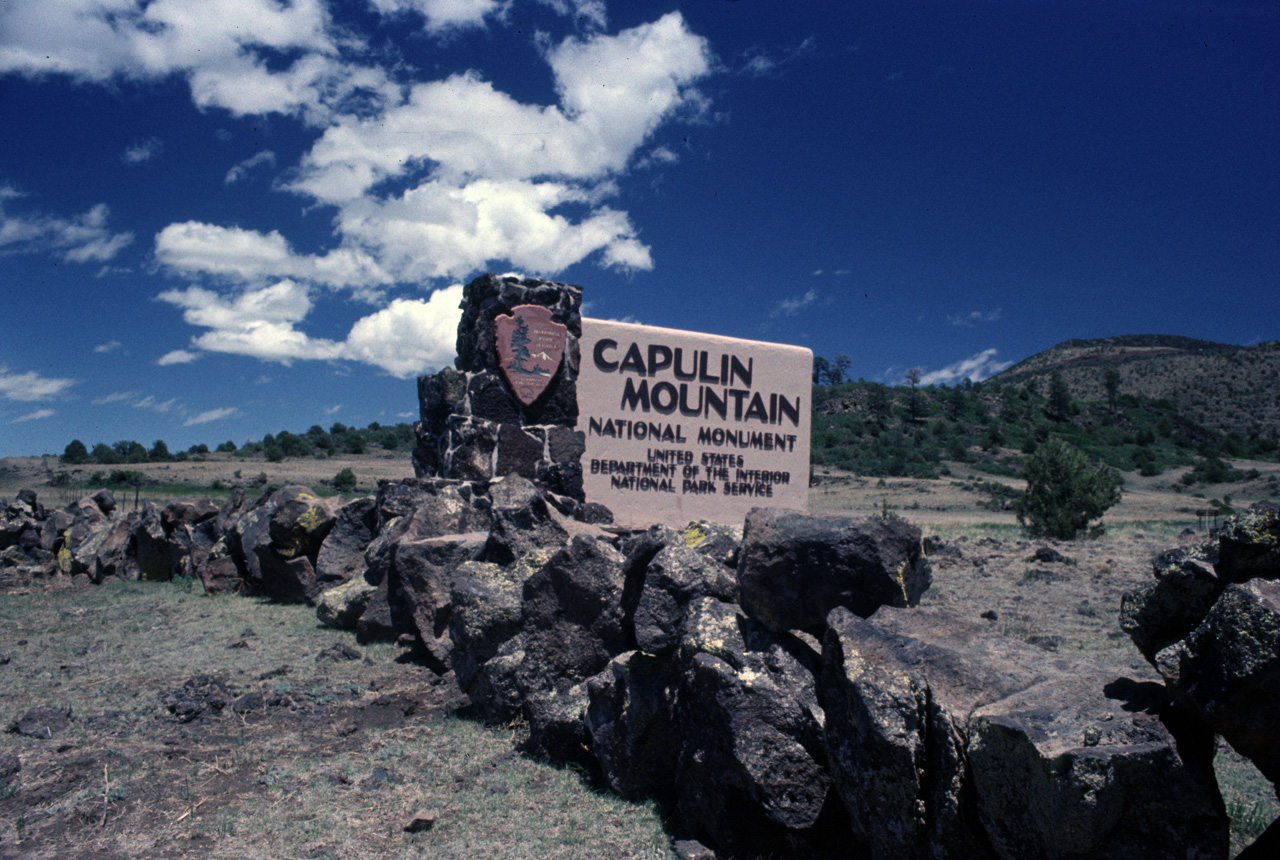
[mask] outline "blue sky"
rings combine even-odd
[[[358,426],[416,419],[414,376],[451,362],[460,285],[485,270],[548,277],[583,285],[588,315],[808,346],[821,356],[849,355],[853,376],[896,383],[915,365],[934,383],[981,377],[1065,339],[1162,332],[1244,345],[1280,339],[1280,8],[1273,4],[994,0],[780,4],[746,0],[629,3],[579,0],[8,0],[0,4],[0,420],[0,456],[61,452],[68,441],[166,440],[172,450],[339,422]]]

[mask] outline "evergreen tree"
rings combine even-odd
[[[1110,409],[1113,414],[1117,412],[1117,404],[1118,390],[1121,377],[1118,370],[1113,368],[1106,370],[1104,376],[1104,384]]]
[[[524,366],[524,362],[531,357],[528,348],[530,341],[527,324],[522,318],[516,317],[517,326],[511,337],[511,346],[514,352],[514,356],[508,368],[521,373],[530,373]]]
[[[1070,390],[1061,372],[1055,370],[1051,376],[1047,406],[1047,411],[1050,417],[1058,421],[1065,421],[1071,412],[1071,397]]]
[[[909,407],[911,420],[917,420],[920,411],[919,406],[919,400],[917,387],[921,379],[921,368],[913,367],[908,369],[904,375],[904,378],[910,386],[910,394]]]
[[[867,390],[867,408],[873,419],[879,424],[883,425],[891,413],[891,399],[887,387],[877,383],[872,383]]]
[[[1052,437],[1026,458],[1023,475],[1028,485],[1024,494],[1015,501],[1014,508],[1019,522],[1031,536],[1043,536],[1066,540],[1075,538],[1088,529],[1090,521],[1101,519],[1107,509],[1120,501],[1120,478],[1116,471],[1102,464],[1093,464],[1077,449],[1057,437]]]
[[[820,385],[829,382],[830,364],[826,358],[819,356],[815,356],[813,362],[813,371],[812,376],[814,385]]]
[[[846,381],[847,372],[851,362],[848,356],[844,354],[837,354],[835,359],[830,368],[828,379],[831,385],[839,385]]]

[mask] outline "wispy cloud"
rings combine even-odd
[[[35,372],[13,373],[5,366],[0,366],[0,396],[13,401],[28,402],[52,399],[61,394],[78,381],[73,379],[44,377]]]
[[[975,310],[968,313],[950,314],[947,318],[950,325],[965,327],[973,327],[980,324],[996,322],[1002,318],[1002,308],[997,308],[992,310],[984,311]]]
[[[196,361],[199,357],[199,353],[183,349],[179,349],[167,353],[155,361],[158,366],[167,366],[179,364],[186,364]]]
[[[922,385],[954,384],[967,378],[975,382],[983,380],[1011,366],[1012,361],[1000,361],[996,359],[997,349],[990,348],[940,369],[922,375],[920,381]]]
[[[342,410],[342,404],[336,404],[330,407],[329,407],[324,410],[326,415],[332,415],[336,414]]]
[[[8,424],[14,424],[46,418],[54,416],[57,413],[51,409],[41,409],[8,421]]]
[[[276,161],[275,153],[269,150],[259,152],[247,159],[238,163],[228,170],[224,180],[226,184],[233,184],[245,178],[254,168],[264,165],[274,165]]]
[[[742,54],[742,64],[738,73],[753,77],[778,77],[785,73],[789,67],[802,62],[816,50],[816,37],[810,36],[802,41],[776,49],[768,49],[757,46],[750,47]]]
[[[122,156],[124,162],[130,164],[139,164],[151,160],[160,154],[163,149],[163,142],[154,136],[145,140],[134,143],[126,149]]]
[[[139,396],[139,392],[116,392],[95,398],[90,403],[96,406],[132,400]]]
[[[94,347],[94,352],[100,354],[106,354],[114,352],[120,349],[123,345],[120,341],[112,340]]]
[[[202,412],[186,420],[183,426],[195,426],[214,422],[238,416],[240,411],[234,407],[223,407]]]
[[[156,400],[154,396],[149,395],[131,404],[134,408],[145,409],[161,413],[165,413],[171,411],[177,401],[176,398],[161,402]]]
[[[94,206],[82,215],[69,218],[58,216],[38,214],[13,215],[7,211],[3,201],[22,196],[6,186],[5,193],[0,193],[0,254],[58,253],[65,261],[76,263],[105,262],[116,256],[120,250],[132,242],[134,237],[132,232],[113,233],[106,227],[110,209],[104,204]]]
[[[818,297],[816,290],[810,289],[800,296],[783,299],[770,313],[770,318],[776,318],[782,316],[793,316],[816,301]]]

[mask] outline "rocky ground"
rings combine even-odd
[[[71,588],[66,577],[20,585],[0,598],[0,720],[11,728],[0,739],[0,857],[232,856],[672,856],[655,811],[587,791],[576,774],[538,765],[513,752],[526,730],[518,723],[499,733],[445,715],[463,701],[453,681],[401,656],[395,645],[357,645],[350,634],[317,627],[313,611],[240,597],[206,598],[190,585],[127,583]],[[1151,557],[1172,547],[1192,545],[1205,536],[1183,495],[1145,506],[1102,540],[1066,543],[1020,539],[1008,513],[987,508],[989,496],[964,486],[978,477],[936,482],[879,481],[838,476],[815,492],[815,509],[902,517],[921,525],[934,575],[920,605],[943,610],[1049,654],[1095,659],[1157,677],[1118,624],[1121,595],[1151,580]],[[1270,785],[1226,750],[1218,755],[1219,776],[1229,807],[1255,836],[1278,812]],[[603,804],[583,821],[582,804]],[[1236,846],[1248,843],[1242,826]]]

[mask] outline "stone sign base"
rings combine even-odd
[[[534,279],[489,275],[475,279],[464,288],[463,314],[458,333],[456,367],[418,378],[420,419],[415,426],[419,440],[412,459],[417,477],[441,477],[465,480],[489,480],[514,473],[538,483],[571,512],[582,506],[583,496],[581,459],[584,449],[582,434],[576,431],[581,292],[580,287]],[[497,319],[513,317],[518,308],[533,306],[547,310],[535,315],[555,327],[536,331],[530,341],[538,351],[554,358],[556,366],[535,398],[525,404],[514,391],[500,354],[507,345],[500,342]],[[558,351],[545,349],[545,340],[562,331],[563,343]]]

